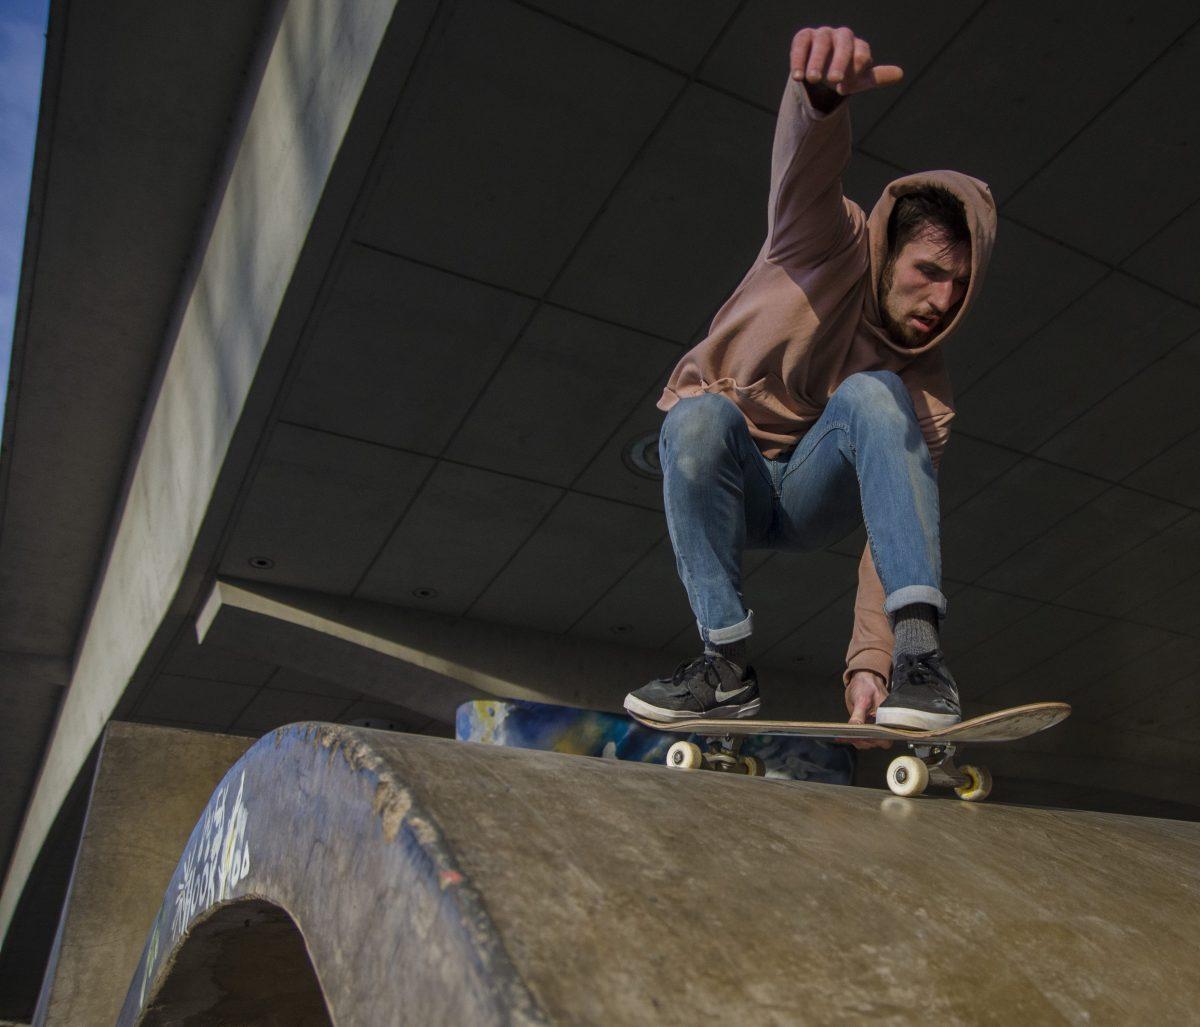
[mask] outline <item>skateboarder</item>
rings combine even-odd
[[[748,658],[754,618],[742,601],[741,558],[745,547],[800,551],[824,548],[865,521],[868,541],[861,560],[854,622],[843,681],[850,722],[941,729],[962,719],[956,684],[940,650],[938,629],[947,607],[941,584],[937,469],[954,411],[941,349],[979,294],[996,230],[995,206],[985,183],[953,171],[933,171],[902,177],[889,185],[869,216],[842,195],[840,176],[851,155],[850,95],[900,82],[901,68],[874,64],[869,45],[847,28],[802,29],[794,38],[773,148],[766,240],[752,268],[716,315],[708,336],[680,359],[657,405],[667,413],[660,436],[665,512],[679,572],[704,642],[703,654],[626,696],[625,709],[653,719],[751,716],[760,709],[758,683]]]

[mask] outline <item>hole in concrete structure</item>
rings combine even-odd
[[[263,900],[245,900],[222,908],[194,928],[168,961],[153,996],[148,996],[143,1024],[216,1023],[247,1025],[289,1024],[298,1027],[332,1027],[320,985],[299,928],[285,910]]]
[[[417,598],[422,599],[427,599],[436,598],[439,594],[436,589],[425,587],[412,590],[412,595]]]
[[[247,561],[251,566],[259,570],[271,569],[275,567],[275,563],[272,559],[265,557],[252,557]]]

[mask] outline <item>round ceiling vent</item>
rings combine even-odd
[[[662,476],[658,445],[660,434],[656,431],[637,437],[626,444],[622,451],[623,462],[633,473],[648,479],[660,480]]]

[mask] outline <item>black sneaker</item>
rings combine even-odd
[[[750,666],[740,675],[735,665],[718,654],[706,653],[701,656],[680,664],[671,677],[657,679],[629,693],[624,699],[624,707],[628,712],[651,720],[672,721],[701,717],[722,718],[742,718],[755,715],[761,707],[755,671]]]
[[[962,721],[961,708],[956,685],[940,651],[935,650],[915,655],[901,654],[897,659],[893,673],[890,694],[878,707],[875,722],[883,726],[935,730],[952,726]]]

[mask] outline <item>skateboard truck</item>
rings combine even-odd
[[[673,743],[668,751],[666,763],[670,766],[682,769],[696,769],[701,768],[760,777],[765,775],[765,767],[762,761],[754,756],[741,754],[740,749],[745,737],[741,735],[726,734],[719,736],[710,736],[705,739],[707,746],[703,749],[694,742],[683,740]]]
[[[954,763],[955,745],[906,742],[912,754],[896,757],[887,768],[887,785],[893,793],[905,797],[920,795],[930,784],[953,789],[958,796],[967,801],[981,801],[987,797],[992,787],[991,775],[986,768],[968,764],[960,767]],[[752,776],[764,776],[765,768],[760,758],[740,753],[744,735],[707,736],[705,748],[689,740],[676,741],[668,751],[666,764],[679,769],[706,769]]]
[[[901,796],[913,796],[921,794],[929,784],[952,788],[959,797],[967,801],[981,801],[987,797],[992,787],[991,775],[986,768],[968,764],[958,767],[954,761],[955,745],[912,742],[907,742],[911,754],[895,758],[888,767],[887,782],[890,791]]]

